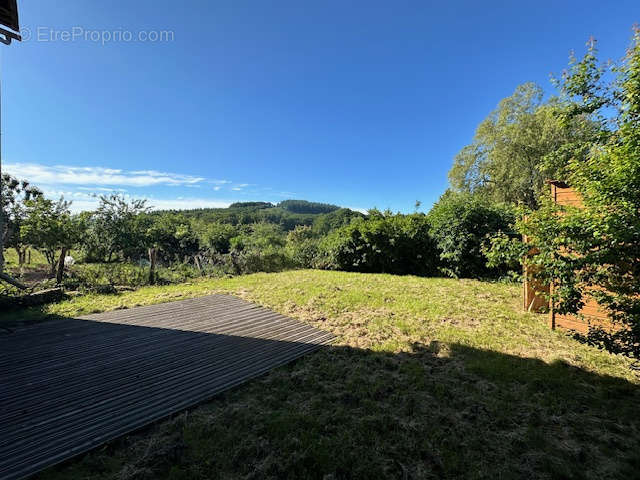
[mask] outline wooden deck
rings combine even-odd
[[[209,399],[220,392],[286,363],[331,342],[332,335],[232,296],[215,295],[206,297],[75,318],[60,318],[23,328],[11,333],[0,333],[0,479],[20,479],[171,414]]]

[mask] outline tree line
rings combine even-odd
[[[8,228],[6,232],[6,245],[18,253],[18,267],[22,267],[27,249],[36,249],[46,257],[51,274],[62,280],[65,256],[72,250],[80,264],[112,264],[123,263],[152,267],[156,263],[165,267],[186,266],[202,274],[237,274],[293,268],[317,268],[380,273],[495,277],[504,273],[504,269],[487,267],[483,249],[490,233],[509,229],[514,219],[511,209],[466,194],[447,192],[428,214],[418,213],[407,215],[371,210],[366,214],[335,206],[302,201],[286,201],[276,206],[264,203],[233,204],[227,209],[207,209],[188,211],[151,211],[146,201],[127,198],[120,194],[102,195],[96,210],[73,215],[69,211],[70,204],[63,199],[49,200],[33,185],[5,175]],[[155,280],[150,272],[149,283]]]

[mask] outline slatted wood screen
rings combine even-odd
[[[545,309],[549,309],[549,323],[552,328],[560,327],[561,328],[575,330],[582,333],[587,333],[590,325],[595,325],[610,328],[611,324],[608,313],[599,306],[595,300],[588,298],[583,308],[579,311],[579,315],[562,315],[555,312],[548,303],[543,293],[549,293],[551,287],[542,285],[534,279],[527,280],[525,274],[524,291],[524,308],[533,311],[539,312]],[[583,200],[578,192],[563,182],[550,181],[552,198],[558,205],[583,207]]]

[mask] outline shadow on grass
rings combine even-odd
[[[38,323],[58,318],[58,316],[47,313],[46,309],[49,304],[26,307],[19,306],[19,307],[8,308],[0,312],[0,333],[4,331],[10,333],[19,328]]]
[[[590,373],[561,362],[551,363],[453,344],[434,343],[413,345],[410,352],[388,353],[337,346],[325,348],[235,389],[224,392],[199,407],[112,442],[78,458],[40,474],[38,478],[69,479],[81,478],[172,479],[243,478],[461,478],[634,478],[640,468],[640,386],[621,379]],[[60,359],[69,354],[75,362],[45,367],[59,373],[56,389],[65,381],[73,385],[75,402],[84,394],[88,403],[97,402],[95,391],[107,392],[123,378],[137,378],[130,386],[139,402],[160,405],[158,394],[180,395],[185,382],[179,378],[207,365],[213,351],[231,351],[236,359],[212,362],[208,369],[230,368],[259,351],[306,349],[305,342],[268,340],[244,336],[204,333],[194,325],[185,330],[91,322],[84,320],[58,318],[40,326],[41,350]],[[152,384],[150,376],[164,370],[176,385]],[[13,346],[19,363],[29,349],[39,347],[35,341]],[[91,374],[83,386],[81,371],[104,375],[97,386]],[[81,341],[74,346],[68,334],[75,331]],[[184,360],[177,364],[171,358],[180,351]]]

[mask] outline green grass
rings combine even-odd
[[[299,271],[199,281],[164,287],[150,287],[117,295],[89,295],[21,314],[22,319],[39,320],[48,314],[69,316],[181,299],[226,291],[337,334],[336,344],[217,397],[214,401],[105,446],[63,466],[46,471],[40,478],[61,479],[355,478],[594,478],[634,478],[640,468],[640,377],[630,368],[631,360],[592,349],[546,327],[546,317],[521,312],[519,285],[474,281],[312,271]],[[3,317],[5,322],[16,321],[16,315]]]
[[[14,248],[8,248],[4,250],[5,261],[8,268],[17,268],[18,264],[18,256]],[[36,266],[47,265],[47,261],[44,255],[37,251],[38,250],[31,249],[31,262],[28,266]]]

